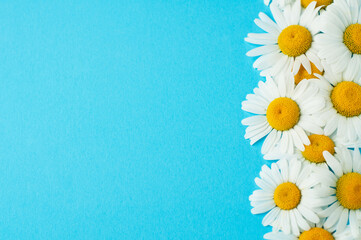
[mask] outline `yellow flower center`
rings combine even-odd
[[[297,74],[294,76],[294,80],[296,85],[301,81],[305,79],[311,79],[318,78],[314,75],[315,73],[318,74],[323,75],[323,71],[322,73],[311,61],[311,74],[309,74],[303,66],[304,65],[301,65],[299,70]]]
[[[295,126],[298,122],[300,117],[300,111],[299,107],[296,102],[289,98],[284,97],[280,97],[273,100],[269,105],[267,109],[266,115],[268,123],[270,124],[270,126],[277,130],[282,131],[288,130]]]
[[[356,210],[361,208],[361,174],[355,172],[351,172],[346,174],[339,178],[336,185],[336,196],[340,204],[344,207],[348,209]]]
[[[274,195],[274,201],[275,203],[280,209],[285,210],[290,210],[296,208],[300,202],[301,198],[301,192],[297,186],[293,183],[288,182],[280,184],[275,190]]]
[[[334,88],[331,93],[331,101],[333,105],[333,106],[337,111],[340,114],[346,117],[352,117],[357,116],[361,114],[361,86],[356,83],[349,81],[345,81],[338,83]]]
[[[327,6],[331,4],[332,2],[333,4],[333,0],[316,0],[317,4],[316,2],[316,7],[323,6]],[[301,4],[303,8],[307,8],[308,5],[313,1],[315,0],[301,0]]]
[[[324,229],[316,227],[314,227],[309,230],[304,232],[299,236],[299,240],[334,240],[334,238],[331,233]]]
[[[311,143],[307,147],[305,144],[305,149],[302,153],[305,159],[306,159],[311,162],[316,163],[323,163],[325,162],[325,158],[323,156],[323,151],[327,151],[333,155],[335,153],[335,149],[334,151],[335,146],[334,142],[328,136],[322,135],[318,135],[314,134],[309,136],[309,139]]]
[[[312,42],[312,36],[310,32],[305,27],[298,25],[291,25],[284,29],[283,29],[278,38],[278,44],[280,48],[280,49],[284,54],[289,56],[292,57],[296,57],[306,53],[311,46]]]
[[[344,33],[343,39],[344,43],[351,52],[355,54],[361,54],[361,24],[357,23],[356,24],[352,24],[347,27]]]

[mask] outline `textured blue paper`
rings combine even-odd
[[[245,129],[240,121],[248,115],[241,112],[241,103],[261,79],[252,67],[253,59],[246,58],[245,53],[253,47],[243,41],[247,33],[258,30],[253,21],[259,11],[268,10],[261,0],[213,1],[99,1],[84,0],[28,1],[13,0],[0,2],[0,227],[0,239],[232,239],[251,240],[260,239],[267,230],[260,225],[262,217],[251,215],[248,197],[256,187],[254,181],[264,163],[260,153],[260,143],[252,147],[243,138]]]

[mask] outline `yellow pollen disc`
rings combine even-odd
[[[332,2],[333,4],[333,0],[316,0],[317,4],[316,2],[316,7],[323,6],[327,6],[331,4]],[[301,0],[301,4],[303,8],[307,8],[308,5],[313,1],[315,0]]]
[[[316,163],[324,163],[325,161],[324,157],[323,156],[323,151],[327,151],[333,155],[335,152],[334,147],[335,149],[335,145],[333,141],[327,136],[323,135],[318,135],[314,134],[309,136],[309,139],[311,143],[307,147],[305,144],[305,149],[302,153],[305,159],[306,159],[311,162]]]
[[[356,24],[352,24],[347,27],[344,33],[343,39],[344,43],[351,52],[355,54],[361,54],[361,24],[357,23]]]
[[[304,232],[299,236],[299,240],[334,240],[334,238],[331,233],[324,229],[316,227],[314,227],[309,230]]]
[[[305,27],[298,25],[291,25],[284,29],[283,29],[278,38],[278,44],[282,53],[291,57],[296,57],[301,55],[307,52],[311,46],[312,42],[312,36],[310,32]]]
[[[311,79],[318,78],[314,75],[315,73],[318,74],[323,75],[323,71],[322,73],[311,61],[311,74],[309,74],[303,66],[304,65],[301,65],[299,70],[297,74],[294,76],[294,80],[296,85],[301,81],[305,79]]]
[[[275,190],[274,195],[274,201],[275,203],[280,209],[285,210],[290,210],[296,208],[300,202],[301,198],[301,192],[297,186],[293,183],[287,182],[279,185],[278,186]]]
[[[339,178],[336,185],[336,196],[340,204],[344,207],[348,209],[356,210],[361,208],[361,174],[355,172],[351,172],[346,174]]]
[[[346,117],[352,117],[357,116],[361,114],[361,86],[356,83],[348,81],[345,81],[338,83],[334,88],[331,93],[331,101],[333,105],[333,106],[337,111],[340,114]]]
[[[300,117],[300,111],[299,107],[296,102],[289,98],[284,97],[280,97],[273,100],[268,106],[266,114],[267,120],[271,127],[277,130],[282,131],[288,130],[295,126],[298,122]]]

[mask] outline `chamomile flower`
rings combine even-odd
[[[343,151],[343,149],[347,149],[345,147],[339,144],[333,140],[330,136],[316,134],[312,134],[308,136],[310,141],[310,145],[305,145],[305,151],[296,150],[296,154],[299,160],[307,164],[311,164],[313,168],[316,172],[318,170],[314,167],[320,167],[328,169],[326,161],[323,155],[323,152],[326,151],[332,155],[336,155]],[[336,148],[336,144],[338,145]]]
[[[278,151],[265,154],[264,157],[265,160],[273,160],[284,159],[287,161],[295,157],[305,165],[311,165],[313,171],[317,171],[319,167],[326,169],[328,169],[328,166],[324,157],[323,154],[324,151],[328,151],[332,155],[343,154],[341,153],[347,149],[343,145],[333,140],[333,137],[324,135],[312,134],[308,136],[310,144],[304,146],[304,150],[302,151],[296,148],[295,150],[295,154],[285,154]]]
[[[325,74],[324,73],[322,70],[322,73],[311,61],[311,71],[309,74],[306,69],[301,65],[298,72],[292,77],[295,79],[293,79],[296,85],[301,81],[306,79],[306,80],[310,79],[314,79],[317,78],[316,74],[321,75]]]
[[[267,213],[263,219],[262,224],[265,226],[271,225],[275,231],[281,230],[287,234],[292,234],[297,235],[302,231],[306,231],[311,228],[310,223],[318,223],[320,220],[317,214],[319,201],[317,199],[318,193],[318,189],[313,187],[320,183],[310,176],[311,170],[311,166],[305,166],[300,162],[295,159],[291,161],[285,161],[281,160],[272,164],[270,168],[264,165],[260,174],[260,178],[255,179],[256,184],[262,189],[255,190],[250,197],[251,205],[254,208],[250,211],[255,214]]]
[[[245,40],[251,44],[263,45],[248,52],[247,56],[255,57],[260,56],[254,63],[253,67],[261,71],[261,75],[265,76],[269,75],[274,76],[278,75],[281,71],[297,73],[301,65],[305,68],[308,73],[311,73],[311,61],[322,73],[323,67],[313,44],[314,38],[318,32],[316,21],[320,7],[315,8],[316,2],[313,2],[302,12],[300,2],[296,2],[282,10],[273,3],[269,6],[276,22],[272,21],[268,16],[263,13],[259,14],[260,19],[255,20],[256,24],[267,33],[250,33]]]
[[[332,71],[332,68],[327,63],[325,60],[321,60],[321,64],[323,68],[323,71],[319,70],[311,61],[311,73],[308,73],[306,69],[301,65],[298,72],[296,73],[290,81],[294,81],[296,85],[301,81],[303,80],[307,80],[318,79],[319,74],[320,75],[325,77],[326,78],[332,77],[337,75]],[[338,73],[337,76],[339,75]]]
[[[361,18],[360,9],[361,5],[358,0],[335,0],[333,4],[328,7],[323,13],[319,19],[320,21],[319,28],[322,33],[315,36],[315,46],[319,50],[318,54],[321,58],[326,60],[329,63],[336,73],[341,73],[345,71],[354,71],[354,68],[358,70],[357,74],[360,74],[361,64]]]
[[[353,238],[349,227],[347,227],[344,231],[340,232],[336,232],[335,233],[333,229],[324,228],[324,227],[321,221],[320,223],[316,224],[313,225],[309,230],[305,231],[304,231],[298,235],[290,234],[286,234],[281,231],[277,232],[271,232],[264,235],[264,239],[273,240],[312,240],[318,239],[327,240],[351,240],[355,239]]]
[[[319,113],[319,117],[325,121],[325,126],[324,131],[326,135],[336,134],[335,135],[336,140],[346,146],[361,146],[361,78],[356,76],[358,69],[354,69],[354,72],[347,71],[342,75],[327,75],[329,77],[318,75],[319,79],[312,80],[313,83],[319,86],[320,90],[320,95],[323,95],[326,101],[326,106],[324,110]]]
[[[338,234],[346,229],[348,221],[350,226],[352,234],[355,237],[359,236],[360,232],[360,226],[359,222],[361,219],[361,157],[358,149],[354,151],[348,150],[337,156],[333,156],[329,153],[325,151],[324,156],[328,165],[332,171],[319,169],[319,171],[315,172],[313,176],[321,181],[321,184],[328,187],[328,191],[323,191],[324,194],[323,203],[327,204],[327,208],[319,212],[319,216],[327,219],[324,224],[325,228],[334,228]]]
[[[294,146],[304,152],[304,145],[309,145],[310,143],[305,131],[317,134],[323,134],[323,129],[321,128],[324,123],[312,115],[324,109],[324,99],[318,95],[317,88],[312,85],[309,81],[302,81],[295,87],[292,81],[285,77],[279,77],[278,83],[268,76],[266,82],[259,81],[258,88],[254,88],[254,94],[250,94],[246,96],[246,101],[242,102],[242,110],[258,115],[247,118],[242,121],[242,125],[248,125],[246,131],[245,138],[251,140],[251,145],[266,136],[261,152],[265,154],[269,152],[278,151],[291,154],[294,152]]]
[[[284,7],[292,4],[298,1],[299,0],[273,0],[272,2],[276,3],[276,4],[282,8],[284,8]],[[316,0],[316,7],[322,6],[326,6],[330,5],[333,1],[334,0]],[[315,0],[301,0],[301,4],[303,8],[307,8],[307,7],[310,3],[314,1]],[[271,0],[264,0],[265,5],[267,5],[268,6],[270,4]]]

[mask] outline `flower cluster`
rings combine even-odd
[[[361,157],[359,149],[361,145],[361,0],[272,0],[264,0],[265,4],[270,7],[272,18],[261,12],[254,22],[265,33],[249,33],[245,41],[258,46],[248,52],[246,56],[255,57],[253,67],[259,70],[265,81],[260,81],[252,94],[248,94],[242,105],[243,110],[253,115],[243,119],[242,124],[247,126],[245,138],[250,140],[251,145],[264,138],[261,150],[265,160],[275,161],[270,165],[264,165],[255,182],[259,188],[249,197],[253,214],[266,214],[261,223],[265,226],[272,226],[272,232],[265,234],[264,239],[291,239],[310,240],[314,239],[335,240],[361,239]]]

